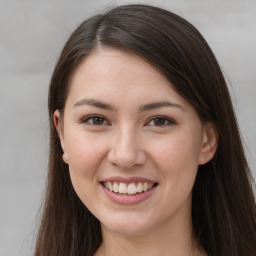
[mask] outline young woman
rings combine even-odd
[[[35,256],[130,255],[166,255],[251,256],[256,255],[256,212],[252,178],[246,160],[228,90],[220,68],[210,48],[199,32],[189,23],[175,14],[159,8],[145,5],[124,5],[84,21],[73,33],[63,49],[53,74],[49,90],[50,146],[49,173],[43,213],[35,251]]]

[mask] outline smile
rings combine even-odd
[[[103,186],[110,191],[116,193],[116,194],[120,194],[132,196],[133,195],[137,195],[141,193],[146,192],[151,189],[152,189],[154,185],[157,185],[154,183],[144,182],[132,183],[128,183],[128,184],[120,182],[114,182],[109,181],[101,183]]]
[[[102,188],[108,198],[114,203],[127,206],[130,205],[141,203],[154,195],[157,188],[159,184],[152,180],[147,179],[139,177],[132,177],[126,178],[118,176],[112,176],[100,182]]]

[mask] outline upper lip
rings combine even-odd
[[[126,177],[116,176],[112,176],[110,177],[109,177],[101,181],[102,182],[115,182],[128,184],[133,183],[140,183],[138,182],[145,183],[157,183],[156,181],[140,177]]]

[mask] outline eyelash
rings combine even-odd
[[[146,122],[145,126],[153,126],[161,128],[172,125],[176,124],[176,122],[172,119],[168,117],[164,116],[153,116],[153,117],[149,119],[150,120]],[[104,116],[100,115],[91,115],[87,116],[78,122],[80,123],[92,126],[99,126],[106,125],[110,125],[110,121],[109,123]],[[164,123],[160,125],[153,124],[149,124],[152,122],[156,122],[157,120],[160,121],[164,121]],[[98,117],[98,121],[102,121],[104,123],[97,124],[93,123]]]
[[[80,121],[80,123],[85,124],[87,124],[91,126],[97,126],[108,125],[110,124],[106,119],[104,116],[100,115],[90,115],[88,116],[87,116]],[[107,122],[104,124],[105,123],[101,124],[98,124],[90,123],[90,121],[96,120],[97,117],[99,119],[104,121],[102,122]]]
[[[161,128],[172,125],[176,124],[176,122],[172,119],[168,117],[164,116],[153,116],[146,124],[150,126],[153,126]],[[154,125],[149,125],[149,123],[153,121],[157,121],[157,119],[162,120],[160,121],[164,121],[164,124],[160,125],[155,125],[155,122]]]

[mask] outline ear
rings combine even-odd
[[[204,125],[203,131],[202,144],[199,160],[199,165],[201,165],[205,164],[211,160],[214,156],[216,152],[218,144],[218,133],[214,124],[210,122]]]
[[[66,152],[64,138],[63,129],[63,125],[61,121],[62,121],[61,114],[59,110],[55,110],[53,117],[54,120],[54,124],[58,134],[60,141],[62,149],[64,153],[63,154],[63,161],[66,163],[68,163],[68,156]]]

